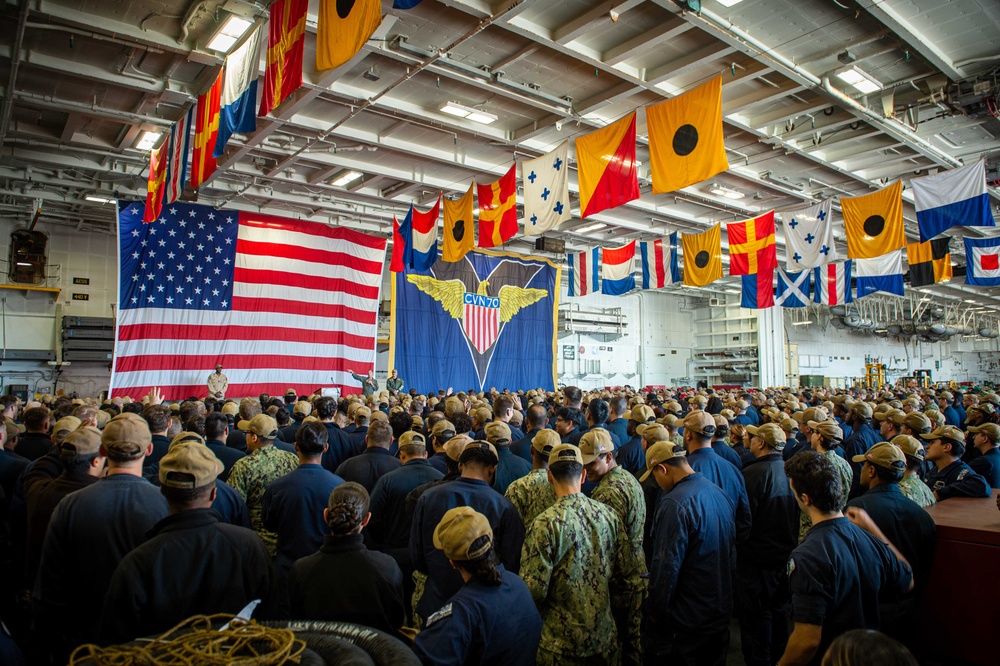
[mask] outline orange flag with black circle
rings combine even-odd
[[[669,100],[645,109],[649,142],[651,173],[654,193],[672,192],[705,180],[729,169],[724,144],[722,117],[722,79],[720,75],[707,83]]]
[[[466,194],[459,199],[455,200],[444,199],[444,236],[441,260],[447,262],[458,262],[471,250],[475,247],[474,223],[473,219],[475,182],[473,182]]]
[[[636,165],[636,114],[633,112],[612,124],[577,139],[576,144],[576,154],[582,218],[618,206],[640,197]]]
[[[511,166],[505,175],[493,183],[482,185],[477,185],[479,206],[479,230],[478,247],[489,248],[501,245],[515,235],[518,229],[516,202],[517,189],[516,184],[515,165]]]
[[[684,286],[702,287],[722,278],[721,224],[716,224],[701,234],[682,234],[682,245],[684,261],[683,272],[683,282]]]
[[[149,223],[155,221],[159,216],[162,208],[170,141],[164,137],[159,148],[150,151],[150,161],[145,212],[144,210],[143,222]]]
[[[316,44],[316,71],[322,71],[335,68],[351,60],[361,49],[381,23],[382,19],[380,0],[320,0]]]
[[[263,92],[258,115],[265,116],[302,85],[302,77],[305,28],[308,0],[277,0],[270,6],[269,15],[267,58]]]
[[[872,258],[879,257],[901,248],[906,244],[902,207],[902,182],[898,181],[888,187],[873,193],[857,197],[840,197],[840,201],[845,228],[849,258]]]
[[[216,169],[216,159],[212,156],[217,140],[220,110],[221,94],[224,76],[224,71],[220,71],[219,75],[209,91],[198,97],[196,116],[196,123],[194,139],[192,162],[190,170],[190,187],[197,189]]]

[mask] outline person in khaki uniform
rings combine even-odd
[[[209,395],[218,399],[224,399],[228,386],[228,377],[222,372],[223,368],[222,364],[217,364],[215,368],[215,372],[209,375],[207,382],[207,386]]]
[[[643,567],[637,566],[625,529],[612,509],[583,495],[581,487],[585,474],[580,450],[571,444],[559,444],[550,453],[548,477],[557,497],[555,504],[540,514],[529,529],[522,548],[520,574],[527,585],[543,619],[542,635],[536,661],[538,665],[613,665],[621,663],[620,646],[628,643],[628,614],[632,612],[641,596]]]

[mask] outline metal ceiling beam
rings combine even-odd
[[[533,54],[541,49],[541,45],[536,43],[532,43],[513,54],[503,59],[489,68],[493,72],[502,71],[519,61]]]
[[[30,6],[30,0],[22,0],[18,20],[18,24],[15,32],[14,45],[10,51],[12,55],[3,107],[0,113],[0,145],[1,147],[6,136],[13,108],[12,94],[16,89],[17,75],[21,58],[21,52]]]
[[[601,23],[612,24],[610,13],[612,11],[621,14],[641,4],[645,0],[613,0],[612,2],[595,7],[572,19],[550,33],[545,37],[563,46],[577,39]]]
[[[742,113],[748,109],[777,101],[806,88],[800,84],[789,79],[776,86],[772,86],[765,82],[764,87],[736,98],[730,98],[723,103],[723,115]]]
[[[902,39],[913,49],[953,81],[958,81],[967,77],[955,64],[926,34],[922,33],[914,27],[898,12],[894,9],[888,0],[857,0],[858,5]]]
[[[645,78],[645,82],[650,85],[654,85],[665,82],[703,65],[707,62],[713,61],[735,52],[735,48],[724,44],[712,43],[687,55],[664,64],[647,70]]]
[[[664,42],[679,36],[694,27],[680,19],[673,19],[636,36],[610,49],[602,54],[602,60],[610,66],[624,61],[638,54],[660,46]]]

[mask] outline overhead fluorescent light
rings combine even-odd
[[[34,264],[26,262],[17,262],[17,266],[30,267],[34,265]]]
[[[587,233],[605,228],[607,225],[604,223],[597,223],[590,225],[574,230],[577,233]]]
[[[726,7],[731,7],[737,4],[743,0],[717,0],[718,3]]]
[[[117,199],[93,195],[86,195],[85,198],[86,201],[103,204],[114,203]]]
[[[331,182],[331,185],[339,187],[343,187],[364,175],[356,171],[348,171],[336,179]]]
[[[136,145],[136,149],[142,151],[150,150],[159,140],[162,135],[161,132],[146,131]]]
[[[807,321],[802,321],[792,322],[793,327],[794,326],[800,326],[812,324],[814,322],[811,320],[805,320]]]
[[[463,105],[456,102],[450,101],[440,108],[441,111],[450,115],[467,119],[479,123],[488,125],[498,120],[498,116],[488,112]]]
[[[227,53],[232,47],[246,32],[251,26],[253,22],[248,19],[230,14],[217,33],[207,45],[209,49]]]
[[[883,88],[879,81],[856,65],[849,68],[843,69],[837,72],[837,77],[854,87],[861,92],[867,94],[873,93]]]
[[[737,190],[718,184],[713,183],[710,187],[710,192],[713,194],[734,200],[738,200],[744,198],[745,194]]]

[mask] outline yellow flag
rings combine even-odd
[[[949,250],[950,238],[946,236],[921,243],[907,244],[907,261],[909,268],[911,287],[927,286],[953,278],[953,269]]]
[[[646,107],[646,115],[653,189],[654,193],[672,192],[705,180],[729,168],[725,150],[722,126],[721,83],[723,79],[719,76],[705,84],[674,98],[653,106]]]
[[[636,152],[636,114],[633,112],[612,124],[576,139],[576,154],[577,160],[581,218],[585,218],[601,211],[622,205],[641,196],[637,179]]]
[[[892,185],[872,194],[856,197],[840,197],[844,221],[849,258],[873,258],[887,254],[906,245],[902,211],[902,182],[898,181]]]
[[[465,195],[457,200],[444,199],[444,239],[441,260],[447,262],[458,262],[471,250],[475,247],[475,226],[473,218],[473,194],[475,186],[474,181]]]
[[[682,234],[682,244],[684,261],[683,284],[687,286],[702,287],[722,278],[721,224],[717,224],[700,234]]]
[[[347,62],[357,54],[381,23],[382,19],[380,0],[320,0],[316,44],[316,72],[335,68]]]

